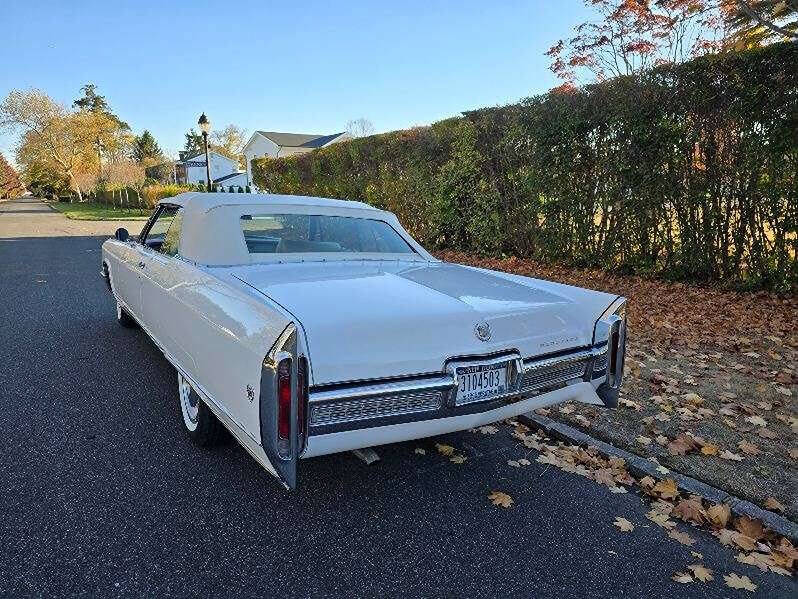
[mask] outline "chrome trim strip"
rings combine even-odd
[[[448,375],[437,376],[407,381],[399,381],[355,386],[350,388],[319,391],[310,391],[309,403],[312,405],[318,403],[332,401],[342,401],[397,394],[412,393],[431,391],[447,391],[455,386],[454,376]]]
[[[546,368],[555,365],[559,365],[590,359],[595,355],[595,349],[589,349],[574,353],[550,358],[538,359],[533,358],[524,360],[524,372],[531,370]]]

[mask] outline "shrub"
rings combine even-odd
[[[798,285],[798,44],[775,44],[760,49],[706,56],[680,65],[664,65],[636,77],[620,77],[570,92],[553,92],[502,107],[477,110],[426,127],[348,140],[307,154],[253,160],[254,184],[271,192],[336,197],[363,201],[395,212],[412,234],[429,247],[496,255],[505,254],[684,280],[796,291]]]
[[[194,185],[183,185],[169,184],[167,185],[153,185],[142,188],[141,192],[141,196],[145,201],[147,206],[151,208],[155,206],[160,199],[176,196],[181,193],[194,190]]]

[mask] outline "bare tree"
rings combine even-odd
[[[375,132],[375,128],[372,122],[364,117],[359,117],[361,118],[347,121],[346,130],[352,137],[363,137],[373,135]]]

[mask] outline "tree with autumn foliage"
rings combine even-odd
[[[14,197],[21,193],[24,189],[17,172],[0,152],[0,199]]]
[[[575,35],[567,40],[560,40],[545,53],[551,58],[550,68],[563,82],[562,88],[566,89],[590,79],[600,81],[616,76],[638,74],[650,67],[668,63],[679,63],[706,53],[747,48],[777,41],[798,41],[798,0],[585,0],[597,13],[597,19],[581,23],[574,28]]]
[[[92,106],[77,106],[77,110],[71,110],[61,105],[40,90],[12,90],[0,105],[0,126],[20,133],[20,140],[16,150],[18,163],[22,168],[27,180],[32,181],[34,176],[45,175],[47,185],[65,182],[81,201],[91,173],[99,173],[101,156],[113,161],[115,157],[126,154],[129,143],[126,125],[106,110]]]
[[[550,68],[563,82],[563,87],[571,87],[584,81],[586,75],[591,75],[592,79],[600,81],[616,76],[637,74],[657,64],[680,62],[718,48],[724,38],[724,20],[719,5],[708,0],[584,0],[596,11],[598,19],[579,24],[574,29],[575,35],[568,40],[560,40],[545,53],[552,61]]]

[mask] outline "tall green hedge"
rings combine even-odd
[[[299,156],[252,161],[256,185],[273,192],[357,199],[394,212],[419,241],[432,248],[451,248],[487,254],[507,254],[686,280],[792,291],[798,290],[798,44],[779,44],[751,51],[703,57],[681,65],[659,67],[638,77],[617,78],[570,93],[548,93],[508,106],[478,110],[425,127],[357,139]]]

